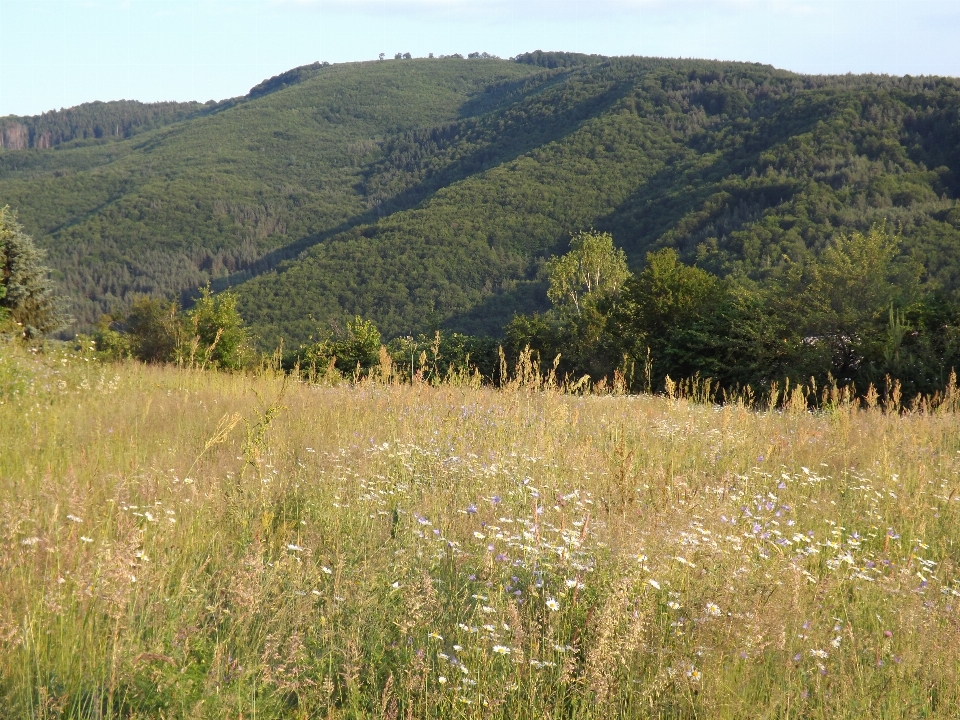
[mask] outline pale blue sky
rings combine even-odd
[[[95,100],[217,100],[240,95],[261,80],[295,66],[321,60],[340,62],[375,59],[379,53],[409,52],[416,56],[484,51],[507,57],[533,49],[564,50],[613,55],[642,55],[696,57],[763,62],[794,71],[814,73],[876,72],[903,75],[938,74],[960,76],[960,0],[0,0],[0,114],[26,115]]]

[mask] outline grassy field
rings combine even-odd
[[[133,364],[104,364],[78,353],[34,353],[2,347],[0,365],[0,716],[15,718],[201,717],[464,718],[759,718],[955,717],[960,703],[960,579],[958,575],[960,426],[954,413],[888,413],[841,404],[815,414],[798,408],[763,412],[652,396],[572,395],[521,387],[498,392],[469,384],[301,383],[270,373],[235,375]]]

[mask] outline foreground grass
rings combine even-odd
[[[954,717],[960,702],[960,586],[957,575],[959,428],[953,414],[896,416],[844,407],[825,413],[762,413],[653,397],[601,397],[455,387],[299,384],[268,374],[257,377],[94,362],[53,354],[31,356],[3,348],[0,374],[0,715],[8,717],[417,717],[589,718],[596,717]]]

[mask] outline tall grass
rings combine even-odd
[[[460,377],[441,384],[299,382],[265,370],[256,376],[94,361],[51,351],[35,355],[4,347],[0,366],[0,715],[19,718],[197,717],[464,718],[732,718],[955,717],[960,703],[960,584],[957,572],[960,429],[954,413],[888,413],[839,402],[812,414],[801,401],[767,413],[666,397],[563,394],[533,377],[497,392]]]

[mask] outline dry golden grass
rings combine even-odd
[[[34,355],[4,346],[0,366],[0,712],[8,717],[502,717],[506,718],[677,717],[955,717],[960,703],[960,586],[957,573],[960,425],[954,413],[897,415],[839,405],[825,412],[756,412],[735,404],[722,407],[660,397],[579,396],[517,387],[504,392],[459,384],[304,384],[270,373],[233,375],[131,364],[108,365],[54,351]]]

